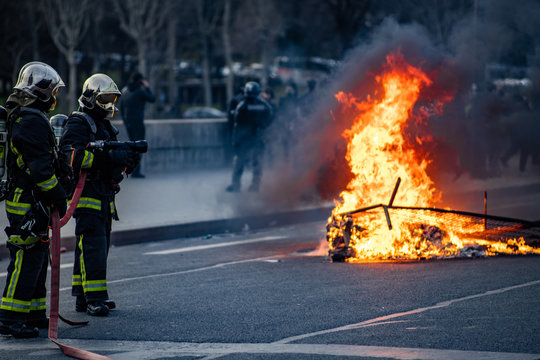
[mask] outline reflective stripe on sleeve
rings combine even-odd
[[[86,150],[85,149],[85,153],[81,166],[82,169],[88,169],[92,167],[94,158],[94,154],[93,153]]]
[[[36,184],[42,191],[47,191],[55,187],[58,183],[58,181],[55,174],[53,174],[52,177],[42,182]]]
[[[77,205],[77,208],[87,208],[94,209],[100,211],[101,209],[101,201],[98,199],[87,197],[81,197]]]

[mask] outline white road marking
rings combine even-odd
[[[129,360],[133,359],[150,360],[186,356],[200,357],[205,355],[207,359],[233,354],[295,354],[350,357],[433,360],[535,360],[539,358],[540,354],[453,350],[420,348],[410,348],[333,344],[303,344],[249,343],[202,343],[180,342],[140,341],[131,341],[60,339],[63,344],[91,351],[108,356],[115,360]],[[24,352],[30,356],[35,352],[51,354],[60,353],[59,349],[54,350],[55,345],[45,339],[41,339],[33,341],[14,340],[1,342],[3,351],[19,351],[24,341]]]
[[[185,247],[173,249],[159,251],[147,252],[143,255],[162,255],[187,252],[216,248],[247,244],[259,242],[277,240],[286,238],[286,236],[268,236],[266,237],[236,241],[207,245],[202,245],[189,247]]]
[[[68,268],[72,268],[74,266],[73,263],[68,263],[64,264],[61,264],[60,267],[62,269]],[[5,277],[7,276],[7,272],[2,272],[1,274],[0,272],[0,277]]]
[[[147,275],[136,277],[119,279],[115,280],[107,281],[108,284],[119,283],[154,278],[179,275],[193,273],[221,268],[227,266],[259,261],[264,261],[270,259],[276,258],[275,254],[274,256],[271,256],[256,258],[227,262],[199,268],[191,269],[169,273],[163,273],[159,274]],[[60,292],[61,291],[71,290],[71,285],[70,287],[60,288]]]
[[[447,307],[455,303],[470,300],[487,296],[499,294],[524,287],[540,285],[540,280],[537,280],[508,287],[497,289],[474,295],[444,301],[431,306],[416,309],[408,311],[386,315],[361,322],[331,329],[323,330],[282,339],[273,343],[278,344],[283,344],[304,339],[311,337],[342,331],[352,330],[365,327],[388,320],[410,315],[421,313],[430,310]]]

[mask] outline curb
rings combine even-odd
[[[268,228],[302,223],[316,221],[322,221],[327,219],[331,214],[333,207],[322,207],[317,208],[259,215],[188,223],[154,227],[143,228],[131,230],[115,231],[111,232],[111,246],[121,246],[146,242],[176,239],[218,234],[223,233],[234,233],[243,231],[248,226],[250,230]],[[63,236],[61,246],[72,252],[75,248],[75,235],[71,236]],[[9,253],[5,245],[0,248],[0,260],[9,257]]]

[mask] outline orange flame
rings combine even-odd
[[[374,78],[381,89],[377,98],[368,97],[362,102],[352,95],[340,92],[336,95],[337,101],[355,111],[354,124],[342,134],[348,141],[347,158],[353,177],[342,193],[329,221],[345,223],[347,219],[339,214],[368,206],[387,203],[391,196],[397,178],[401,178],[401,185],[394,203],[402,206],[430,207],[439,201],[441,196],[426,171],[429,161],[414,150],[413,143],[422,144],[422,138],[414,137],[408,142],[404,135],[406,128],[415,118],[413,110],[423,89],[432,84],[432,80],[422,70],[407,63],[400,53],[388,55],[381,75]],[[416,259],[430,257],[442,257],[455,254],[470,244],[479,245],[491,243],[481,239],[465,239],[464,233],[478,233],[485,229],[481,223],[461,224],[459,235],[447,227],[442,217],[431,216],[414,225],[409,218],[394,214],[391,219],[392,231],[384,215],[368,212],[363,214],[362,223],[352,227],[347,245],[353,249],[353,255],[346,260],[351,262],[380,259]],[[425,116],[442,111],[442,102],[447,101],[447,97],[418,112]],[[344,233],[336,227],[330,227],[327,236],[330,241]],[[518,240],[512,240],[512,250],[522,245],[521,251],[535,251]],[[502,244],[493,250],[503,252],[506,244]],[[425,239],[428,232],[438,240]],[[491,255],[490,251],[486,251],[486,255]]]

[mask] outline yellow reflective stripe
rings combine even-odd
[[[83,281],[83,286],[85,293],[87,292],[102,291],[106,291],[107,287],[106,280],[91,280],[89,281]]]
[[[14,244],[21,245],[27,245],[32,244],[38,241],[39,239],[40,238],[29,236],[24,240],[19,236],[15,235],[11,235],[8,240],[10,242]]]
[[[93,153],[86,150],[85,149],[85,153],[81,166],[82,169],[88,169],[92,167],[94,158],[94,154]]]
[[[14,294],[19,278],[21,271],[22,262],[24,253],[25,252],[21,249],[16,252],[15,256],[14,269],[11,275],[10,282],[9,282],[7,290],[5,294],[7,298],[13,298]]]
[[[15,202],[19,202],[20,198],[22,194],[23,190],[22,188],[16,188],[14,194],[14,196],[13,201]]]
[[[29,301],[23,301],[14,299],[10,297],[2,297],[2,302],[0,306],[0,309],[5,310],[24,313],[28,313],[30,310],[30,306],[31,302]]]
[[[81,197],[77,205],[77,208],[88,208],[97,210],[101,210],[101,201],[98,199],[86,197]]]
[[[37,299],[32,299],[30,305],[30,309],[31,311],[42,310],[46,309],[46,298],[41,298]]]
[[[6,211],[13,214],[20,215],[25,215],[31,208],[31,204],[27,203],[22,203],[6,200]]]
[[[23,169],[25,165],[24,166],[24,161],[22,160],[22,156],[14,146],[12,141],[10,141],[10,147],[12,151],[17,157],[16,161],[16,165],[21,169]]]
[[[82,275],[73,275],[72,280],[72,286],[77,286],[82,285],[81,276]]]
[[[52,177],[42,182],[36,184],[42,191],[47,191],[55,187],[58,183],[58,181],[55,174],[53,174]]]
[[[109,203],[110,209],[110,213],[113,214],[114,214],[115,210],[115,206],[114,201],[112,201]]]
[[[84,282],[86,278],[86,272],[84,260],[83,245],[82,243],[84,235],[80,235],[79,239],[78,246],[80,250],[80,257],[79,261],[81,270],[80,281],[81,282],[77,285],[82,285],[82,282]]]

